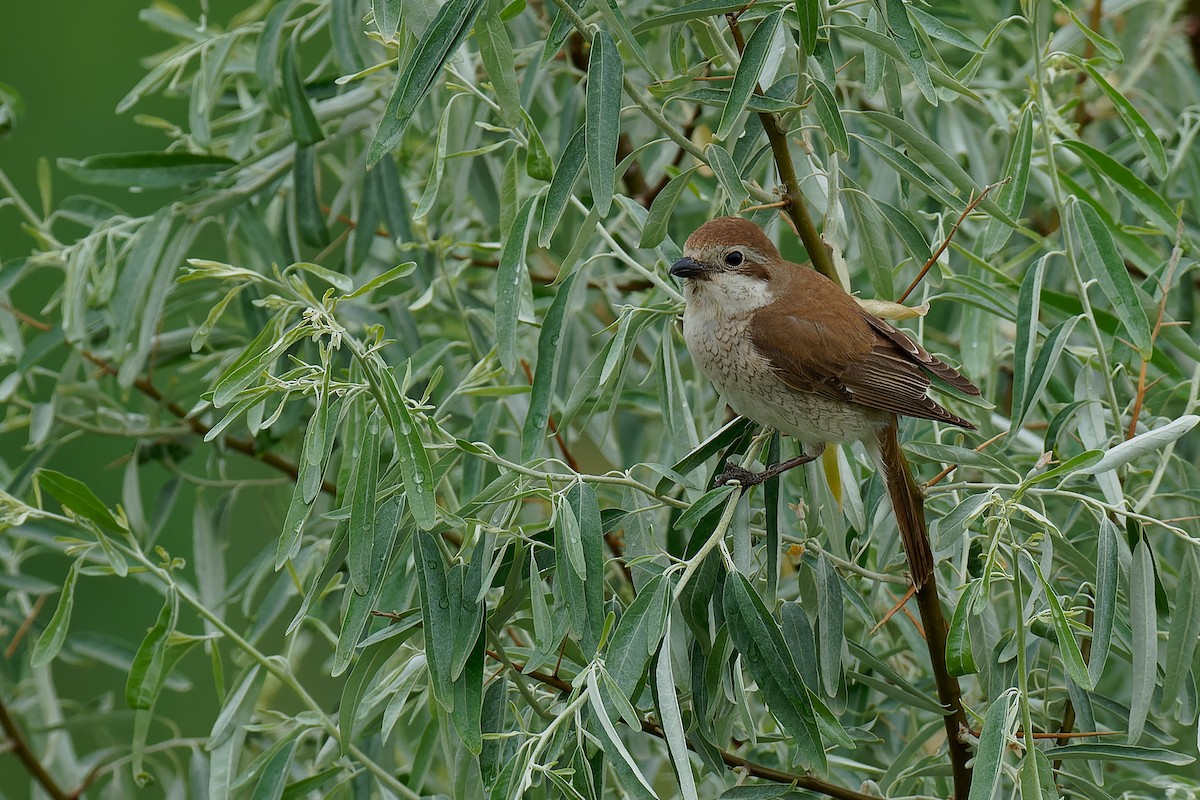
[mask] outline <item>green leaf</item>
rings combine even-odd
[[[746,7],[746,3],[735,0],[693,0],[693,2],[687,3],[644,20],[638,24],[632,29],[635,34],[657,27],[685,22],[694,19],[700,19],[740,11]],[[778,4],[766,2],[759,4],[765,6],[773,6]]]
[[[696,524],[712,510],[728,501],[737,502],[732,496],[734,492],[734,487],[730,485],[725,485],[710,490],[699,498],[677,518],[673,527],[677,530],[687,530]]]
[[[1184,766],[1194,762],[1195,758],[1188,754],[1170,750],[1115,744],[1077,744],[1050,748],[1044,752],[1048,759],[1059,760],[1085,759],[1103,761],[1132,761],[1168,764],[1174,766]]]
[[[417,107],[432,88],[438,74],[449,58],[457,51],[472,29],[475,19],[483,8],[484,0],[448,0],[439,10],[437,16],[419,40],[413,56],[399,73],[396,85],[389,99],[378,129],[369,147],[367,161],[368,167],[372,166],[398,145],[409,122]]]
[[[976,749],[970,795],[968,800],[991,800],[995,793],[995,788],[998,782],[1003,755],[1006,748],[1011,723],[1009,713],[1014,701],[1013,693],[1005,693],[992,701],[984,717],[979,744]]]
[[[546,434],[554,389],[557,384],[558,367],[561,350],[560,341],[572,288],[579,273],[574,271],[562,281],[542,323],[538,341],[537,367],[532,384],[529,405],[522,432],[522,462],[528,462],[541,448]]]
[[[829,557],[818,558],[816,570],[817,584],[818,629],[817,644],[823,686],[828,696],[836,697],[841,680],[842,666],[842,653],[845,638],[844,627],[844,601],[840,579]]]
[[[921,50],[920,43],[908,15],[908,5],[902,0],[885,0],[884,6],[887,30],[895,42],[919,89],[929,103],[935,106],[939,103],[932,83],[929,70]]]
[[[454,646],[452,600],[448,589],[446,570],[440,549],[432,534],[418,530],[414,535],[414,559],[416,563],[422,609],[422,615],[425,638],[425,651],[433,694],[440,705],[448,711],[453,711],[454,703],[453,680],[451,676]]]
[[[696,800],[698,795],[689,755],[688,747],[673,669],[670,641],[670,620],[668,616],[666,623],[665,645],[659,649],[655,668],[657,709],[673,767],[679,783],[680,795],[686,800]]]
[[[41,668],[54,659],[61,650],[69,628],[74,602],[74,592],[79,570],[83,566],[85,557],[81,556],[73,562],[65,578],[57,607],[49,622],[33,647],[31,655],[31,667]]]
[[[1105,58],[1119,64],[1124,62],[1123,54],[1118,46],[1092,29],[1078,17],[1074,10],[1059,0],[1055,0],[1055,6],[1061,11],[1067,14],[1073,24],[1096,48]]]
[[[146,189],[176,187],[208,180],[235,166],[236,162],[228,158],[197,153],[153,151],[89,156],[81,160],[60,158],[57,163],[63,172],[84,183]]]
[[[563,150],[546,194],[542,213],[539,240],[539,245],[544,248],[548,246],[569,201],[584,165],[586,156],[586,147],[585,126],[580,126],[574,133]]]
[[[1024,206],[1029,180],[1032,161],[1033,117],[1032,109],[1027,107],[1022,115],[1005,163],[1003,175],[1011,180],[997,191],[996,202],[1007,216],[1014,219],[1018,217]],[[986,259],[998,252],[1011,236],[1012,227],[993,216],[988,222],[983,241],[982,254]]]
[[[909,5],[908,10],[912,19],[931,37],[948,43],[974,54],[985,54],[985,50],[969,37],[957,29],[931,14],[914,5]]]
[[[1142,456],[1159,451],[1192,430],[1200,421],[1200,415],[1184,415],[1161,427],[1141,433],[1106,450],[1100,459],[1085,469],[1079,471],[1083,474],[1098,474],[1119,468]]]
[[[1127,167],[1102,151],[1080,141],[1068,140],[1060,144],[1074,153],[1114,183],[1142,213],[1153,224],[1165,235],[1174,236],[1177,225],[1177,216],[1171,206],[1142,179]]]
[[[606,668],[619,688],[630,701],[634,700],[650,659],[663,639],[670,601],[671,583],[660,574],[653,578],[639,590],[633,602],[622,615],[609,643],[605,660]]]
[[[106,507],[87,485],[62,473],[42,467],[35,473],[38,486],[48,492],[65,508],[78,515],[95,523],[101,528],[115,534],[126,533],[125,527],[115,519]]]
[[[220,711],[214,723],[205,747],[209,752],[213,752],[240,732],[242,726],[249,720],[267,677],[267,672],[254,663],[243,676],[234,690],[226,694]]]
[[[1131,632],[1130,645],[1132,656],[1130,687],[1130,706],[1128,726],[1128,743],[1135,744],[1142,737],[1157,681],[1158,643],[1155,570],[1149,545],[1143,535],[1134,549],[1129,577],[1129,617]]]
[[[960,595],[951,619],[947,636],[947,668],[950,675],[958,677],[978,672],[978,667],[973,657],[969,624],[970,609],[980,594],[981,581],[977,579],[972,581],[965,587]]]
[[[518,366],[516,347],[516,331],[521,303],[522,287],[529,282],[526,259],[530,222],[537,197],[531,196],[524,200],[511,227],[505,237],[496,274],[496,291],[495,322],[497,341],[497,353],[501,364],[508,373],[514,373]]]
[[[750,96],[747,102],[747,109],[757,113],[788,113],[797,111],[800,107],[791,96],[785,99],[767,96],[754,91]],[[730,89],[714,88],[694,88],[682,94],[671,94],[670,98],[676,101],[688,101],[722,108],[727,105],[730,97]],[[651,87],[652,93],[655,87]]]
[[[744,575],[734,572],[726,576],[723,598],[724,611],[732,639],[758,685],[771,712],[795,740],[800,761],[806,768],[823,773],[827,762],[809,690],[800,688],[803,684],[784,642],[780,629]]]
[[[1071,625],[1064,612],[1052,585],[1047,581],[1040,566],[1035,559],[1031,558],[1029,560],[1044,590],[1049,607],[1052,622],[1067,674],[1074,682],[1086,691],[1092,691],[1095,687],[1074,635]]]
[[[512,45],[505,25],[501,18],[501,12],[505,4],[504,0],[489,0],[486,11],[475,27],[475,38],[484,67],[496,93],[496,100],[506,124],[513,129],[520,128],[522,121],[522,108],[515,70]]]
[[[743,182],[738,169],[732,157],[725,148],[714,142],[706,146],[705,151],[709,164],[729,199],[730,205],[736,210],[749,200],[749,194]]]
[[[378,608],[393,550],[398,537],[399,519],[402,512],[403,500],[400,495],[393,495],[380,503],[376,515],[372,521],[368,554],[369,588],[367,594],[359,594],[352,590],[345,592],[346,608],[334,653],[330,673],[334,677],[341,675],[349,666],[356,652],[369,647],[371,636],[365,640],[361,637],[372,617],[372,611]],[[330,553],[336,555],[335,562],[340,561],[343,554],[338,553],[341,543],[349,538],[351,521],[335,529],[334,539],[338,541],[340,532],[346,528],[336,545],[331,542]],[[383,630],[394,636],[406,636],[406,625],[397,624]],[[326,569],[316,576],[316,584],[327,582]],[[398,646],[404,639],[399,639],[392,646]]]
[[[372,11],[377,29],[384,42],[390,42],[397,32],[402,18],[403,0],[371,0]]]
[[[833,147],[845,156],[849,156],[849,141],[844,123],[836,99],[829,87],[819,80],[813,80],[811,84],[813,88],[813,106],[820,124]]]
[[[460,95],[454,95],[446,102],[439,121],[430,171],[430,175],[412,216],[413,220],[422,220],[432,208],[436,200],[444,172],[447,156],[449,130],[451,126],[454,102]]]
[[[651,81],[658,82],[659,76],[652,63],[630,29],[624,13],[618,0],[593,0],[593,3],[604,19],[609,29],[615,32],[618,40],[633,56],[638,65],[647,73]]]
[[[333,286],[343,292],[350,292],[353,288],[353,279],[347,275],[310,262],[296,262],[284,269],[283,274],[287,275],[293,272],[303,272],[311,275]]]
[[[623,63],[613,38],[603,29],[598,29],[593,37],[588,67],[586,121],[586,136],[587,165],[594,206],[602,218],[608,215],[611,204],[615,180],[616,157],[620,132],[620,117],[623,74]]]
[[[566,502],[557,514],[554,536],[556,563],[556,589],[560,591],[565,600],[574,636],[578,638],[585,654],[590,655],[596,652],[604,622],[603,533],[597,497],[591,486],[580,481],[571,485],[565,492]],[[578,542],[571,541],[577,534]]]
[[[372,549],[375,541],[376,502],[378,481],[378,465],[380,454],[380,413],[371,413],[364,430],[351,480],[351,486],[345,488],[350,498],[350,514],[347,564],[352,588],[356,594],[365,595],[371,588]]]
[[[818,30],[822,20],[821,7],[819,0],[799,0],[796,5],[796,9],[799,25],[800,41],[806,55],[811,55],[815,52],[817,45]]]
[[[545,145],[536,125],[527,113],[523,113],[526,124],[525,128],[528,140],[528,144],[526,156],[526,171],[528,175],[536,180],[545,181],[551,181],[554,174],[553,164]]]
[[[1106,517],[1101,517],[1097,540],[1096,571],[1097,569],[1091,651],[1089,665],[1089,674],[1093,683],[1098,683],[1103,673],[1110,649],[1114,619],[1116,614],[1119,551],[1117,538],[1120,534],[1115,524]]]
[[[1180,569],[1171,610],[1171,620],[1167,638],[1167,652],[1165,676],[1162,686],[1161,706],[1165,711],[1173,708],[1181,695],[1181,688],[1192,664],[1200,636],[1200,568],[1194,548],[1188,548],[1183,557],[1184,563]]]
[[[738,417],[723,426],[702,442],[689,454],[671,467],[674,472],[685,475],[697,468],[711,458],[745,437],[753,430],[757,429],[757,424],[745,417]],[[669,490],[670,480],[664,479],[655,490],[660,494]],[[676,522],[676,528],[680,527]]]
[[[905,176],[925,190],[928,194],[947,208],[957,208],[961,203],[939,182],[925,170],[909,157],[894,147],[876,138],[855,133],[851,136],[865,144],[901,175]]]
[[[1025,393],[1022,399],[1018,423],[1014,426],[1013,430],[1018,430],[1025,417],[1041,397],[1075,326],[1081,317],[1071,317],[1058,325],[1046,338],[1038,350],[1037,357],[1025,386]]]
[[[874,111],[855,112],[873,121],[900,139],[913,151],[917,153],[964,196],[976,195],[978,187],[974,179],[937,142],[908,122],[892,115]],[[990,198],[986,198],[978,205],[1006,224],[1015,227],[1016,223]]]
[[[424,530],[431,530],[437,522],[437,508],[435,500],[435,485],[427,454],[413,419],[412,414],[391,370],[369,358],[364,365],[369,382],[386,415],[396,443],[396,455],[399,459],[404,489],[404,495],[418,525]]]
[[[299,739],[298,735],[288,737],[278,743],[255,783],[249,800],[281,800],[286,787],[292,762]]]
[[[298,35],[298,29],[283,51],[281,70],[283,97],[290,121],[293,139],[299,147],[306,147],[316,144],[324,139],[323,133],[305,93],[305,88],[299,73],[296,61],[296,51]]]
[[[475,631],[475,642],[469,649],[463,670],[454,681],[453,688],[455,697],[451,720],[459,736],[467,750],[476,756],[480,755],[483,746],[482,729],[482,719],[485,647],[485,637],[481,629],[483,622],[480,614]]]
[[[1093,65],[1070,53],[1065,56],[1083,70],[1111,102],[1134,137],[1156,176],[1161,180],[1167,176],[1167,161],[1164,147],[1154,130],[1126,97],[1109,83]]]
[[[298,147],[293,166],[293,183],[295,194],[296,223],[302,240],[310,246],[323,248],[329,244],[329,234],[324,215],[321,209],[316,180],[317,174],[315,148],[311,147]]]
[[[178,598],[173,586],[168,591],[164,604],[155,621],[144,637],[130,667],[125,690],[126,702],[130,708],[147,710],[154,707],[165,676],[163,669],[167,647],[167,639],[175,629],[178,616]]]
[[[392,268],[369,280],[357,289],[345,295],[345,299],[353,299],[361,297],[367,297],[379,289],[395,281],[408,276],[416,269],[417,264],[413,261],[407,261]]]
[[[1144,309],[1137,297],[1132,280],[1107,227],[1091,205],[1074,201],[1071,205],[1070,216],[1072,232],[1072,245],[1077,243],[1076,259],[1087,267],[1088,271],[1101,287],[1125,329],[1126,333],[1144,360],[1148,360],[1153,348],[1150,325]]]
[[[1041,294],[1046,264],[1053,254],[1048,254],[1037,261],[1026,273],[1019,290],[1017,311],[1016,340],[1014,347],[1013,391],[1014,408],[1011,421],[1009,439],[1019,430],[1025,414],[1032,403],[1025,400],[1031,393],[1030,389],[1032,366],[1036,358],[1038,337],[1040,325],[1039,321]]]
[[[750,96],[754,92],[770,51],[771,45],[782,21],[783,11],[778,9],[759,23],[747,41],[730,89],[730,96],[722,112],[715,135],[719,141],[727,141],[735,125],[746,109]]]
[[[656,800],[657,796],[638,766],[638,762],[629,752],[615,728],[601,694],[597,677],[597,671],[593,669],[587,672],[586,689],[591,706],[595,714],[594,718],[599,724],[599,736],[603,751],[608,754],[607,763],[621,779],[622,789],[630,796],[639,800]]]
[[[650,207],[642,232],[639,247],[646,249],[657,247],[666,239],[669,223],[680,199],[690,183],[696,168],[692,168],[673,177],[654,199]],[[717,145],[710,145],[710,150]]]
[[[846,35],[864,42],[875,49],[898,61],[908,61],[895,40],[891,37],[868,26],[857,23],[830,26],[839,34]],[[934,84],[947,88],[960,95],[977,100],[982,100],[977,94],[959,81],[936,67],[927,64],[926,68]]]

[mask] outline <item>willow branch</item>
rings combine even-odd
[[[833,280],[838,280],[830,249],[821,236],[806,208],[789,146],[787,128],[776,114],[768,112],[758,112],[759,117],[767,136],[779,176],[784,188],[784,199],[788,202],[784,209],[797,231],[815,269]],[[745,52],[745,41],[738,23],[736,14],[727,14],[726,18],[739,53]],[[763,90],[756,83],[755,92],[761,94]]]
[[[41,763],[12,717],[2,699],[0,699],[0,723],[9,741],[11,751],[48,795],[54,800],[69,800],[70,794],[62,789]]]

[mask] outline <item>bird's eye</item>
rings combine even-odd
[[[725,255],[725,263],[732,267],[736,267],[742,264],[744,260],[743,254],[739,250],[734,250]]]

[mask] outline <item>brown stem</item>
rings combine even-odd
[[[927,261],[909,286],[896,302],[902,304],[914,290],[950,244],[955,234],[963,221],[986,197],[992,190],[1009,182],[1011,178],[1007,177],[1002,180],[985,187],[977,196],[973,193],[966,206],[957,219],[949,233]]]
[[[0,699],[0,725],[8,739],[13,753],[29,773],[53,800],[69,800],[70,795],[60,787],[53,777],[49,774],[29,745],[2,699]]]
[[[838,280],[830,249],[823,240],[807,210],[800,188],[799,182],[789,147],[787,130],[777,115],[767,112],[759,112],[759,117],[767,136],[784,190],[784,199],[789,201],[784,209],[792,222],[804,246],[815,269],[834,280]],[[737,14],[727,14],[726,18],[739,54],[745,51],[745,41],[737,21]],[[761,94],[763,89],[756,84],[755,91]]]
[[[1182,216],[1177,224],[1177,237],[1163,281],[1155,324],[1151,332],[1150,347],[1152,351],[1164,323],[1166,305],[1173,281],[1174,273],[1182,254],[1181,244],[1183,228]],[[1126,438],[1131,439],[1136,433],[1136,428],[1147,390],[1146,375],[1149,358],[1143,358],[1140,369],[1136,396],[1132,411],[1130,424]]]

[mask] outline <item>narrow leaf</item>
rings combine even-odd
[[[61,650],[69,628],[74,602],[74,592],[79,570],[83,565],[85,557],[82,556],[73,562],[67,573],[56,609],[45,629],[34,645],[31,655],[31,664],[35,669],[44,666],[54,659]]]
[[[527,462],[540,450],[547,430],[554,389],[557,384],[557,372],[561,350],[560,341],[572,288],[579,273],[574,271],[562,281],[542,323],[539,335],[537,367],[531,389],[529,406],[522,432],[522,461]]]
[[[614,186],[617,148],[620,134],[620,117],[623,71],[623,63],[613,38],[603,29],[598,29],[593,37],[588,67],[586,120],[586,143],[588,171],[594,206],[602,218],[609,214]]]
[[[1108,228],[1092,206],[1081,201],[1071,204],[1070,216],[1074,242],[1079,243],[1075,258],[1083,263],[1105,293],[1130,339],[1144,360],[1148,360],[1152,351],[1152,343],[1150,325],[1144,309],[1138,299],[1132,280],[1118,251]]]
[[[771,46],[783,18],[783,10],[777,10],[761,21],[747,41],[730,90],[730,97],[722,112],[715,136],[719,141],[726,141],[738,120],[746,109],[750,96],[754,91],[770,52]]]

